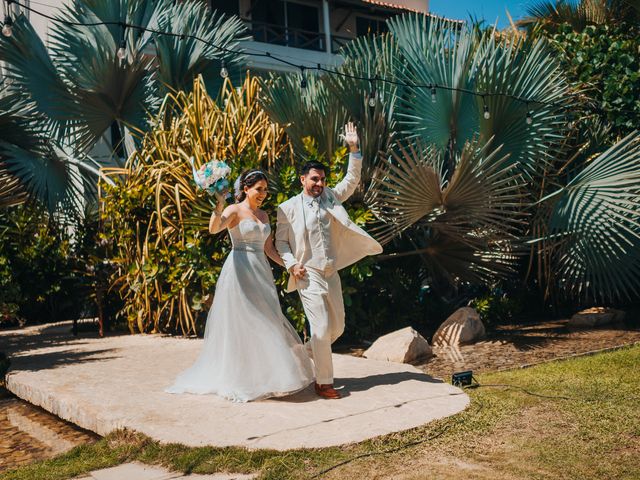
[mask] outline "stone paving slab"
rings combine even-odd
[[[123,335],[104,338],[71,337],[69,323],[0,332],[0,349],[11,356],[12,368],[7,377],[7,388],[17,396],[83,428],[104,435],[118,428],[129,428],[163,442],[176,442],[191,446],[243,446],[251,449],[266,448],[282,450],[304,447],[324,447],[345,444],[415,427],[459,412],[469,404],[469,398],[461,390],[429,376],[412,366],[371,360],[345,355],[334,355],[336,382],[345,397],[337,401],[320,399],[309,388],[293,396],[247,403],[234,403],[213,395],[172,395],[163,391],[181,371],[193,363],[201,347],[201,340],[147,335]]]
[[[132,462],[115,467],[94,471],[87,476],[77,477],[76,480],[174,480],[178,479],[191,480],[250,480],[256,478],[257,475],[253,474],[218,473],[205,475],[197,474],[185,475],[181,473],[171,472],[160,467],[147,465],[137,462]]]

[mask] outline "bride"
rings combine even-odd
[[[282,313],[271,269],[265,254],[282,266],[283,262],[275,248],[267,214],[260,208],[267,195],[268,179],[261,170],[248,170],[241,175],[236,193],[236,203],[225,208],[221,196],[208,226],[211,233],[218,233],[227,227],[232,241],[232,249],[224,264],[216,285],[215,295],[206,323],[203,346],[199,356],[193,365],[178,376],[173,385],[165,391],[171,393],[216,394],[231,400],[242,402],[290,394],[305,388],[313,381],[313,370],[311,362],[298,335]]]

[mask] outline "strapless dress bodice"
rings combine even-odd
[[[252,219],[243,219],[235,226],[229,229],[232,245],[234,250],[245,251],[263,251],[265,242],[269,235],[271,230],[269,224],[262,223]]]

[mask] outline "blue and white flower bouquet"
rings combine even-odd
[[[196,170],[193,157],[191,157],[190,161],[192,168],[194,180],[197,186],[212,195],[217,193],[221,194],[229,189],[229,183],[226,177],[228,176],[231,171],[230,167],[223,161],[213,160],[204,164],[198,169]]]

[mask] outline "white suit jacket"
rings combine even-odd
[[[352,195],[359,184],[362,159],[359,155],[350,154],[347,174],[333,189],[326,187],[322,194],[323,205],[327,206],[327,211],[336,221],[337,228],[333,232],[331,243],[336,256],[335,261],[336,271],[345,268],[366,256],[382,253],[381,245],[350,219],[347,212],[341,203]],[[311,249],[305,221],[303,195],[300,193],[279,205],[277,212],[277,226],[275,240],[275,245],[288,270],[298,263],[304,265],[311,255]],[[286,292],[290,292],[296,289],[296,278],[291,274]]]

